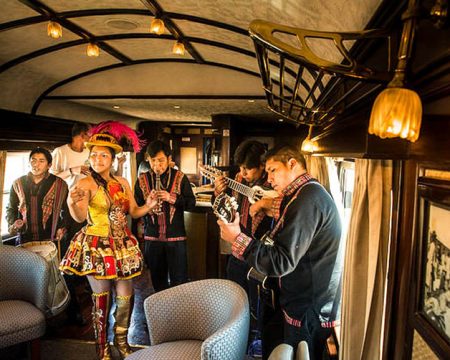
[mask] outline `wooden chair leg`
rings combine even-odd
[[[40,360],[41,346],[40,340],[39,338],[31,341],[30,347],[31,349],[31,360]]]

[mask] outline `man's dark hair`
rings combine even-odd
[[[306,168],[306,162],[303,156],[300,152],[298,148],[292,145],[278,145],[268,151],[265,155],[265,161],[272,159],[281,162],[286,165],[289,159],[293,158],[302,165],[305,170]]]
[[[31,152],[29,156],[29,159],[31,159],[34,154],[43,154],[45,157],[49,165],[50,164],[52,163],[52,157],[51,153],[47,149],[39,147],[35,147]]]
[[[264,145],[258,141],[252,140],[246,140],[239,145],[236,150],[234,154],[234,163],[239,166],[244,166],[250,169],[257,168],[262,165],[264,165],[264,156],[266,149]]]
[[[171,155],[171,150],[169,145],[159,140],[153,140],[147,147],[147,152],[150,157],[154,157],[156,156],[158,152],[163,151],[163,152],[167,157]]]
[[[78,122],[73,125],[71,134],[72,138],[82,133],[86,133],[88,132],[90,128],[89,124],[85,123]]]

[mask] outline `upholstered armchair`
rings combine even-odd
[[[0,348],[4,348],[12,345],[37,339],[44,335],[46,327],[45,313],[47,297],[49,276],[48,264],[43,258],[36,254],[25,249],[6,245],[0,246]],[[32,349],[39,350],[39,344],[35,341]],[[35,356],[39,354],[31,354]]]
[[[246,293],[241,287],[232,281],[220,279],[209,279],[187,283],[153,294],[144,301],[144,307],[150,338],[151,346],[133,353],[127,360],[162,359],[193,360],[197,359],[218,360],[239,360],[245,357],[249,328],[249,306]]]

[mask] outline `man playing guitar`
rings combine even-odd
[[[258,185],[265,189],[271,189],[270,185],[267,181],[267,174],[265,170],[264,157],[266,150],[264,145],[257,141],[249,140],[241,143],[236,150],[234,156],[234,163],[238,165],[240,170],[235,177],[235,181],[250,188]],[[240,223],[242,231],[250,237],[260,238],[271,228],[272,218],[268,216],[263,212],[258,201],[252,206],[252,200],[245,196],[240,192],[232,190],[232,196],[237,200],[240,217]],[[250,267],[246,262],[230,255],[227,266],[227,278],[241,285],[246,291],[249,296],[252,313],[257,317],[260,324],[266,322],[261,318],[268,318],[268,311],[263,315],[261,310],[263,304],[259,304],[260,311],[257,315],[258,297],[256,286],[251,286],[251,282],[248,278]],[[215,189],[215,196],[219,196],[222,193],[230,189],[224,176],[217,176],[214,181]],[[264,334],[263,337],[263,343],[264,353],[270,353],[269,344],[264,343]]]

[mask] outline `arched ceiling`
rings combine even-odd
[[[382,0],[219,0],[86,0],[82,1],[64,0],[3,0],[0,18],[0,108],[33,114],[92,122],[113,119],[134,122],[146,120],[178,122],[209,122],[213,114],[233,114],[265,119],[277,119],[267,108],[253,45],[247,31],[249,23],[257,18],[291,26],[328,31],[350,31],[363,29],[380,4]],[[63,37],[56,40],[47,36],[47,23],[51,18],[63,25]],[[156,16],[163,19],[166,26],[164,34],[157,36],[149,32],[150,21]],[[100,57],[92,58],[85,56],[88,42],[95,42],[100,48]],[[172,55],[172,47],[176,40],[183,42],[186,48],[185,56]],[[327,48],[321,49],[319,43],[317,51],[326,54]]]

